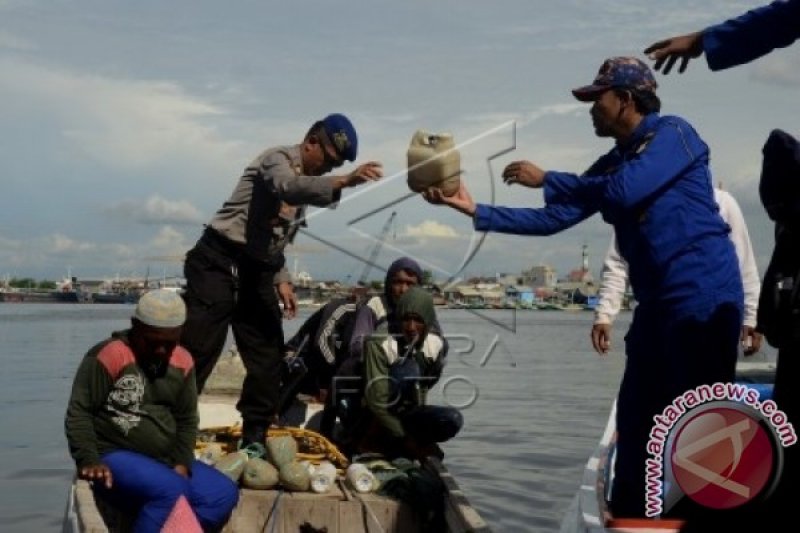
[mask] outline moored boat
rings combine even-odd
[[[53,303],[58,301],[53,291],[30,290],[18,289],[4,289],[0,291],[0,302],[17,303]]]

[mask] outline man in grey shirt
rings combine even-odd
[[[214,215],[195,247],[188,252],[185,263],[187,318],[181,342],[195,358],[198,392],[202,390],[224,346],[229,324],[246,369],[246,375],[237,407],[243,418],[243,445],[264,440],[265,431],[274,419],[279,391],[281,352],[284,343],[280,302],[287,319],[296,314],[296,300],[285,264],[284,247],[292,241],[304,219],[305,205],[327,206],[338,203],[342,189],[377,180],[383,175],[380,163],[372,161],[358,166],[348,174],[323,176],[347,161],[354,161],[357,153],[357,135],[352,123],[342,114],[332,114],[313,124],[300,144],[270,148],[261,153],[248,165],[230,197]]]

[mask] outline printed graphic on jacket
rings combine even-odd
[[[142,375],[138,373],[136,374],[127,374],[122,376],[115,382],[111,391],[110,391],[106,405],[106,409],[115,415],[112,418],[113,422],[120,428],[125,435],[128,435],[129,431],[137,426],[141,420],[141,414],[148,414],[140,408],[144,395],[144,381]]]

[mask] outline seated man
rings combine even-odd
[[[315,397],[324,402],[326,401],[334,373],[340,364],[349,357],[349,338],[357,308],[356,297],[344,297],[331,300],[312,314],[284,346],[284,364],[281,379],[281,389],[278,405],[278,412],[281,416],[290,406],[296,395],[300,393]]]
[[[419,285],[422,279],[422,270],[414,260],[407,257],[401,257],[390,264],[385,278],[383,294],[360,299],[354,295],[348,298],[338,298],[330,301],[311,315],[285,344],[285,361],[291,366],[297,357],[301,358],[306,371],[299,384],[295,386],[295,391],[325,397],[334,373],[345,363],[344,374],[352,374],[351,367],[361,362],[363,343],[380,325],[388,323],[390,333],[397,333],[397,324],[394,313],[396,301],[408,288]],[[439,361],[443,362],[447,346],[445,341],[443,345],[443,356]],[[437,334],[441,331],[438,323],[432,328]],[[285,379],[282,386],[286,385]]]
[[[400,325],[395,313],[396,301],[411,287],[417,286],[422,282],[423,273],[416,261],[407,257],[400,257],[389,266],[385,279],[383,293],[361,300],[341,298],[331,301],[311,315],[285,346],[287,364],[282,381],[280,405],[284,408],[288,406],[296,393],[301,392],[315,396],[325,401],[325,407],[320,423],[320,432],[330,438],[334,437],[335,418],[352,418],[352,397],[348,397],[348,392],[341,391],[337,394],[328,394],[331,387],[337,382],[352,395],[351,381],[362,374],[364,340],[381,327],[393,335],[399,333]],[[433,386],[441,374],[449,347],[438,322],[435,318],[429,332],[438,336],[440,349],[430,373],[431,382],[429,386]],[[344,378],[332,383],[334,375]],[[335,399],[346,400],[341,404],[334,404]]]
[[[399,334],[390,335],[387,327],[379,328],[364,344],[363,363],[363,413],[368,422],[360,424],[364,435],[355,435],[355,452],[378,452],[390,456],[403,456],[417,459],[440,454],[436,443],[447,441],[456,435],[463,425],[463,416],[454,407],[426,405],[426,394],[442,370],[436,359],[441,358],[442,338],[429,332],[436,319],[432,297],[426,290],[412,286],[397,300],[395,312],[399,326]]]
[[[173,291],[162,289],[148,292],[140,298],[131,321],[131,329],[118,332],[90,349],[83,359],[75,377],[65,420],[66,436],[79,478],[91,481],[96,496],[105,499],[119,509],[136,513],[134,532],[160,532],[165,526],[172,531],[196,531],[221,529],[238,501],[238,486],[221,472],[196,460],[194,454],[198,423],[197,395],[194,363],[189,353],[178,345],[187,310],[180,295]]]
[[[348,341],[349,345],[349,354],[352,361],[361,361],[364,341],[383,324],[388,323],[388,332],[394,334],[400,331],[395,327],[398,325],[395,314],[397,301],[409,288],[419,286],[423,279],[423,272],[418,263],[409,257],[400,257],[389,266],[384,283],[384,293],[380,295],[375,295],[358,305]],[[441,349],[441,358],[436,358],[442,366],[447,353],[448,346],[438,322],[434,317],[434,322],[429,329],[440,336],[444,342]]]

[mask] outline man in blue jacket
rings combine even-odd
[[[532,235],[550,235],[566,229],[599,212],[616,231],[622,256],[629,265],[630,280],[638,305],[626,341],[627,362],[618,397],[618,449],[612,498],[614,516],[644,516],[645,507],[645,464],[649,434],[654,425],[653,418],[682,393],[701,384],[733,381],[743,309],[743,290],[734,248],[713,196],[708,147],[687,121],[675,116],[659,116],[660,102],[655,93],[657,85],[650,69],[637,58],[617,57],[605,60],[592,84],[572,91],[579,101],[592,102],[591,115],[596,135],[615,139],[615,147],[596,161],[583,175],[545,170],[528,161],[513,161],[502,172],[505,182],[544,188],[545,208],[513,208],[474,203],[463,181],[459,192],[447,198],[434,188],[423,193],[428,202],[446,204],[472,217],[475,230]]]
[[[696,58],[705,53],[709,68],[714,71],[721,70],[746,63],[763,56],[775,49],[790,46],[800,35],[800,0],[772,1],[772,3],[749,11],[738,17],[696,32],[659,41],[646,48],[644,52],[656,61],[654,67],[667,75],[678,60],[682,60],[678,72],[684,73],[690,59]]]
[[[789,46],[800,37],[800,0],[773,1],[739,16],[696,32],[659,41],[647,47],[644,52],[655,62],[654,67],[667,75],[680,58],[679,73],[684,72],[690,60],[704,54],[711,71],[718,71],[753,61],[776,49]],[[794,274],[800,266],[798,255],[798,218],[794,209],[777,214],[765,203],[769,215],[776,223],[776,241],[769,267],[764,277],[759,305],[758,327],[769,333],[770,344],[778,348],[778,357],[773,398],[792,423],[797,424],[800,404],[796,386],[800,365],[797,357],[800,353],[800,329],[795,321],[797,301],[783,301],[790,291],[783,291],[781,279],[788,272]],[[774,130],[765,144],[761,184],[776,177],[776,182],[790,188],[775,195],[776,205],[795,205],[798,194],[791,188],[798,176],[796,172],[798,157],[797,141],[785,132]],[[800,477],[800,457],[796,445],[785,449],[780,482],[764,508],[755,510],[752,517],[735,516],[738,527],[745,527],[754,521],[759,528],[765,528],[768,520],[781,524],[793,518],[793,504],[795,500],[796,482]],[[772,159],[776,153],[784,153],[787,159]],[[778,312],[777,302],[783,303]],[[762,189],[762,203],[766,200]],[[765,176],[777,172],[777,176]]]

